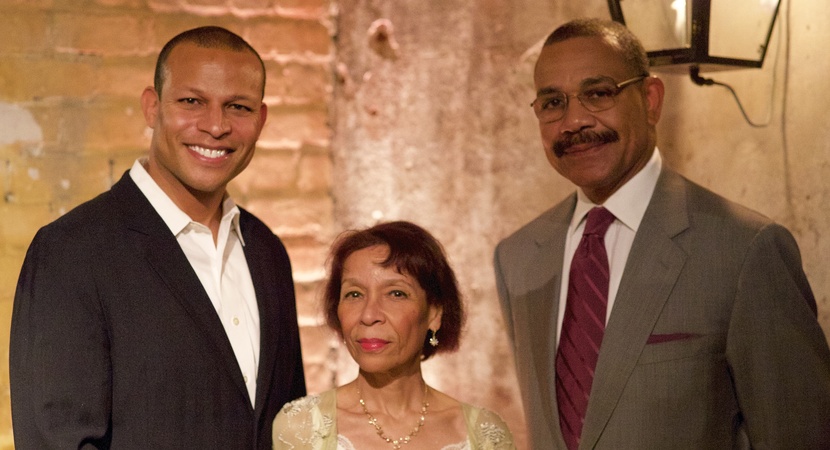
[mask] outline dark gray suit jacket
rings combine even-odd
[[[208,296],[173,235],[127,173],[111,190],[76,208],[38,232],[29,249],[18,282],[11,327],[10,362],[11,404],[16,449],[112,448],[117,449],[271,449],[271,422],[283,404],[306,394],[290,262],[282,243],[263,223],[244,210],[239,223],[245,243],[244,251],[254,284],[261,323],[261,347],[255,408],[251,404],[234,352]]]
[[[729,449],[733,448],[830,449],[830,350],[816,318],[816,302],[803,272],[797,244],[789,232],[765,217],[726,200],[664,168],[632,246],[602,344],[580,444],[580,449]],[[574,194],[501,242],[494,253],[497,285],[508,331],[513,342],[531,446],[535,449],[565,448],[560,432],[555,389],[556,322],[566,233],[577,200]]]

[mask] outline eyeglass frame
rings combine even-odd
[[[566,101],[562,109],[562,116],[545,122],[555,122],[562,119],[565,115],[570,104],[570,98],[575,97],[578,101],[587,111],[595,113],[609,110],[616,106],[616,97],[627,87],[635,84],[649,77],[651,74],[645,73],[629,79],[616,83],[613,91],[609,93],[609,98],[611,99],[611,103],[608,107],[599,109],[593,109],[586,104],[581,97],[585,93],[581,91],[576,94],[569,94],[562,92]],[[533,108],[537,119],[541,120],[540,114],[542,110],[536,111],[535,105],[542,97],[538,96],[529,104]],[[609,77],[606,77],[612,81],[614,80]]]

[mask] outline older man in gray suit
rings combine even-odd
[[[648,74],[648,60],[640,42],[621,24],[585,18],[565,24],[548,37],[534,71],[537,96],[533,104],[539,122],[545,153],[552,167],[579,187],[578,191],[501,242],[494,255],[497,285],[516,359],[532,449],[729,449],[733,448],[830,449],[830,350],[816,318],[816,303],[804,273],[797,245],[789,231],[765,217],[731,202],[691,182],[665,166],[655,146],[664,90],[661,80]]]

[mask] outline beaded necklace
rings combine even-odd
[[[386,436],[381,426],[378,421],[369,411],[366,406],[365,402],[362,397],[361,390],[357,386],[357,390],[359,401],[364,413],[368,418],[370,424],[374,426],[377,434],[383,440],[392,445],[394,450],[400,450],[402,445],[410,442],[415,435],[417,435],[424,424],[429,405],[427,401],[428,386],[425,384],[423,401],[418,422],[414,429],[406,436],[395,439]]]

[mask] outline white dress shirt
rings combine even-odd
[[[577,201],[573,217],[569,227],[565,247],[557,326],[557,342],[558,342],[564,317],[567,298],[571,262],[582,237],[588,211],[597,206],[603,206],[617,218],[609,227],[604,240],[609,262],[610,274],[606,324],[611,313],[623,273],[635,236],[656,186],[662,167],[662,160],[659,152],[656,148],[652,156],[644,168],[622,186],[601,205],[597,205],[590,201],[580,188],[577,192]]]
[[[130,171],[130,176],[174,235],[208,295],[220,319],[234,352],[245,382],[253,407],[255,399],[260,342],[259,313],[253,283],[243,250],[245,244],[239,226],[240,210],[229,196],[225,198],[222,205],[223,211],[217,238],[215,243],[211,231],[207,226],[194,221],[175,204],[149,175],[143,165],[147,161],[142,158],[136,161]]]

